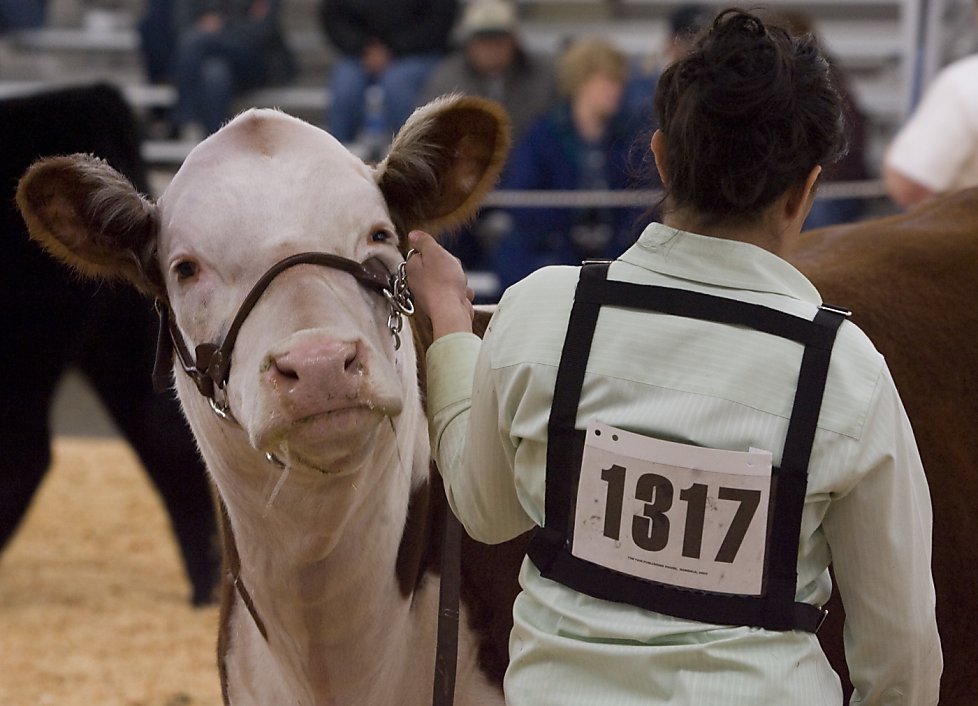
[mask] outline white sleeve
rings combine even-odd
[[[517,495],[512,463],[514,449],[504,449],[498,426],[498,404],[490,368],[490,349],[492,334],[491,328],[481,346],[477,337],[468,334],[447,336],[435,342],[428,350],[428,410],[432,451],[443,479],[450,506],[470,536],[485,543],[498,543],[512,539],[533,527],[533,522],[525,512]]]
[[[970,114],[960,95],[957,77],[945,71],[936,78],[907,122],[900,130],[888,148],[884,157],[885,164],[934,192],[947,191],[955,182],[957,177],[976,153],[976,127],[969,125]]]

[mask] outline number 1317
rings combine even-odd
[[[667,477],[654,473],[646,473],[637,477],[633,497],[644,504],[642,514],[632,515],[631,538],[640,549],[652,552],[660,551],[668,544],[671,528],[669,513],[674,504],[674,486]],[[718,500],[736,502],[737,506],[715,557],[716,562],[733,563],[740,548],[759,504],[761,492],[757,490],[720,486],[717,495]],[[694,559],[700,559],[708,504],[708,485],[701,483],[694,483],[679,492],[679,500],[687,504],[685,522],[682,537],[682,556]],[[620,540],[626,484],[626,468],[615,464],[601,471],[601,478],[608,484],[603,531],[604,536],[616,541]]]

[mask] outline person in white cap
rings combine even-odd
[[[514,140],[518,140],[530,123],[550,107],[556,96],[554,67],[546,56],[530,54],[523,46],[519,35],[516,9],[513,3],[506,0],[476,0],[467,6],[456,33],[459,48],[440,62],[426,84],[423,97],[427,101],[446,93],[457,91],[489,98],[501,103],[510,114]]]
[[[468,4],[456,30],[457,49],[441,60],[429,78],[422,95],[422,104],[446,93],[458,92],[490,98],[501,104],[510,115],[514,143],[520,139],[530,125],[549,110],[557,100],[555,68],[549,57],[528,52],[524,47],[519,33],[517,12],[514,3],[507,0],[475,0]],[[482,212],[472,226],[459,231],[452,240],[450,248],[469,270],[484,270],[489,267],[490,257],[507,229],[508,218],[498,210],[487,210]]]

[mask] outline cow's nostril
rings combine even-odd
[[[299,376],[298,372],[295,367],[289,364],[288,356],[284,356],[272,359],[272,366],[277,374],[282,377],[287,379],[298,380]]]
[[[347,372],[356,372],[361,367],[358,358],[358,348],[354,345],[348,353],[344,365],[344,370]]]

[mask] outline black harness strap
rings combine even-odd
[[[536,529],[527,553],[544,576],[596,598],[632,604],[645,609],[687,619],[720,624],[756,626],[774,630],[816,631],[826,612],[809,604],[795,602],[798,540],[807,484],[807,471],[835,335],[847,312],[823,307],[811,321],[762,306],[685,290],[607,280],[608,263],[588,263],[582,268],[558,370],[549,427],[544,528]],[[804,346],[798,385],[780,467],[773,470],[773,518],[768,535],[769,548],[765,560],[765,590],[763,596],[745,596],[698,591],[662,584],[610,570],[570,554],[574,507],[584,445],[584,433],[575,428],[580,397],[598,316],[603,305],[645,310],[750,328],[798,342]]]

